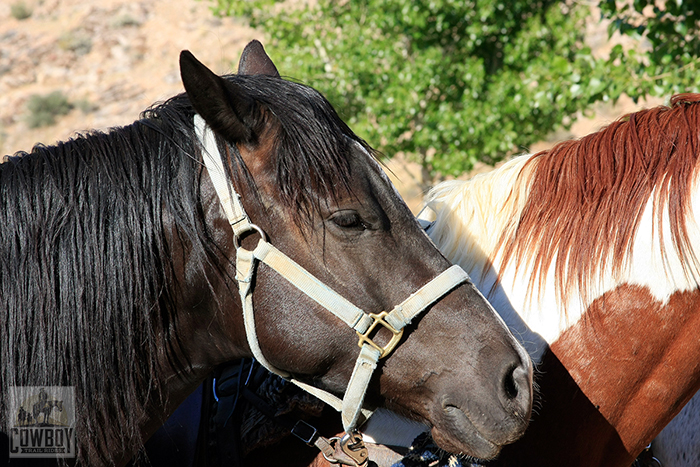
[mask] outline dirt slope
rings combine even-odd
[[[231,72],[244,45],[259,34],[230,18],[218,19],[211,14],[208,2],[189,0],[64,0],[24,1],[33,11],[30,18],[20,21],[12,17],[10,9],[15,0],[4,0],[0,5],[0,154],[11,154],[18,150],[29,150],[37,140],[47,144],[70,137],[73,132],[93,128],[106,128],[130,123],[149,105],[182,91],[178,69],[178,54],[183,49],[189,49],[201,60],[218,72]],[[50,127],[30,129],[26,121],[26,101],[33,94],[45,94],[57,90],[61,91],[73,102],[79,103],[84,110],[77,108]]]

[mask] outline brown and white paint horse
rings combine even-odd
[[[697,187],[700,146],[700,95],[675,95],[669,107],[658,107],[631,114],[580,140],[561,143],[547,152],[517,158],[495,171],[466,182],[445,182],[427,196],[437,218],[429,233],[444,253],[467,270],[527,347],[540,370],[541,406],[524,438],[501,453],[498,465],[628,466],[700,388],[700,288],[700,265],[694,247],[700,242],[700,230],[695,217],[700,208]]]
[[[538,368],[539,406],[524,437],[506,448],[491,466],[584,466],[627,467],[700,388],[700,265],[694,247],[700,244],[698,174],[700,151],[700,95],[675,95],[669,107],[658,107],[631,114],[580,140],[563,142],[549,151],[518,157],[495,170],[466,181],[443,181],[428,194],[426,203],[434,213],[434,222],[427,232],[447,257],[465,269],[528,350]],[[371,418],[365,432],[378,443],[377,451],[387,453],[381,446],[405,444],[420,429],[382,411]],[[386,466],[397,459],[389,456]]]

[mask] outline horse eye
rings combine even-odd
[[[354,229],[366,228],[360,217],[356,212],[352,211],[343,211],[338,213],[337,213],[332,217],[332,221],[338,226],[344,228],[349,229],[356,228]]]

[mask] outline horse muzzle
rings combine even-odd
[[[477,402],[464,391],[450,391],[439,397],[431,413],[431,418],[433,422],[432,435],[439,447],[449,452],[464,454],[484,460],[492,459],[498,455],[502,447],[515,441],[523,435],[528,425],[532,409],[533,399],[533,391],[532,387],[533,369],[531,361],[525,352],[516,347],[519,361],[503,366],[498,377],[488,405]]]

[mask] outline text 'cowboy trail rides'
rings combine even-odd
[[[10,453],[10,457],[36,458],[55,457],[70,458],[75,457],[75,406],[74,389],[70,387],[57,387],[13,386],[10,390],[10,398],[8,410]]]

